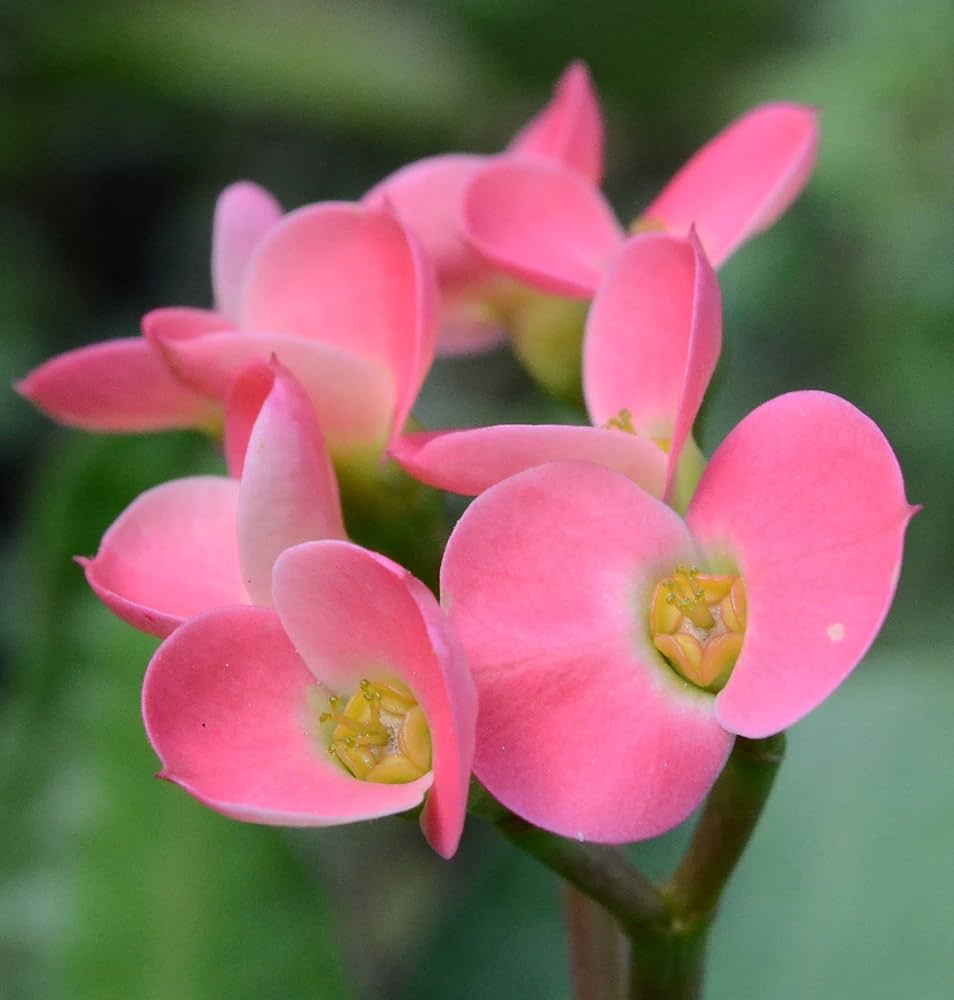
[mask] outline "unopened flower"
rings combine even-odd
[[[653,836],[679,823],[700,803],[724,763],[735,735],[760,738],[789,727],[827,697],[857,664],[881,627],[897,583],[905,527],[911,515],[895,455],[877,427],[849,403],[823,392],[795,392],[772,400],[750,414],[726,437],[703,474],[684,519],[619,474],[590,463],[556,463],[531,469],[491,487],[467,508],[448,544],[442,569],[442,600],[471,664],[481,701],[474,773],[503,804],[534,824],[564,835],[619,843]]]
[[[420,824],[431,846],[445,858],[455,853],[463,827],[473,749],[476,702],[474,686],[452,632],[429,590],[394,563],[344,541],[318,541],[289,548],[276,561],[271,587],[275,610],[250,607],[219,608],[184,623],[159,649],[146,671],[142,710],[148,735],[163,765],[160,776],[176,783],[209,807],[238,820],[288,826],[327,826],[408,811],[424,801]]]

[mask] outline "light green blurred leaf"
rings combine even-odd
[[[954,824],[954,772],[950,720],[954,711],[954,689],[947,674],[950,650],[925,648],[876,652],[835,696],[791,732],[787,759],[752,844],[728,890],[711,943],[711,1000],[756,996],[761,1000],[789,1000],[794,997],[894,1000],[899,997],[938,998],[948,996],[954,975],[951,929],[954,924],[954,868],[951,835]]]

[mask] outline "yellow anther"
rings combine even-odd
[[[388,783],[397,783],[415,780],[431,769],[431,739],[427,720],[412,691],[406,684],[394,678],[375,680],[365,678],[360,681],[356,692],[350,696],[342,709],[342,700],[337,694],[329,697],[330,710],[318,713],[319,724],[334,723],[328,736],[328,754],[357,779]]]
[[[711,691],[718,691],[725,685],[741,651],[743,636],[735,632],[728,632],[710,639],[705,646],[699,670],[698,685]]]
[[[374,755],[362,748],[354,748],[347,745],[343,746],[339,743],[336,748],[336,757],[351,773],[354,777],[366,780],[368,775],[377,763]]]
[[[366,781],[391,784],[404,783],[420,778],[425,772],[416,767],[408,758],[402,755],[395,754],[385,757],[380,761],[363,776]]]
[[[621,408],[617,414],[611,417],[602,425],[603,429],[614,429],[635,435],[637,432],[633,424],[631,411],[625,408]]]
[[[366,701],[370,703],[375,702],[381,710],[394,714],[404,714],[408,709],[416,704],[415,696],[404,683],[392,678],[382,681],[372,682],[366,679],[361,682],[360,687]]]
[[[653,596],[650,611],[650,630],[652,634],[670,634],[676,630],[682,617],[681,613],[675,605],[675,595],[671,592],[667,592],[664,585],[657,586]]]
[[[680,673],[694,683],[698,683],[697,678],[701,667],[703,652],[701,643],[692,635],[685,633],[678,633],[671,635],[663,635],[655,636],[653,640],[656,647],[662,654],[676,666]]]
[[[747,603],[745,590],[740,578],[733,585],[728,595],[722,599],[720,605],[722,613],[722,619],[730,630],[737,633],[744,633],[747,617]]]
[[[724,686],[741,651],[746,621],[746,596],[743,580],[734,574],[712,575],[704,573],[697,567],[680,565],[658,583],[652,594],[649,611],[649,630],[654,646],[680,675],[697,686],[716,693]]]
[[[432,752],[430,731],[423,711],[419,706],[415,706],[407,714],[399,732],[399,746],[406,757],[423,772],[430,770]]]

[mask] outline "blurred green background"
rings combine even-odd
[[[745,108],[771,98],[822,106],[821,161],[806,193],[776,228],[739,252],[722,271],[726,343],[722,366],[703,414],[701,440],[707,451],[752,407],[781,391],[816,386],[847,396],[880,424],[898,452],[912,501],[926,505],[912,525],[895,610],[867,661],[829,702],[791,733],[789,757],[754,843],[727,894],[711,947],[711,998],[943,998],[954,985],[954,784],[951,685],[954,329],[954,7],[950,3],[837,0],[827,3],[559,3],[549,0],[364,1],[0,2],[0,303],[5,371],[11,379],[63,348],[136,331],[140,314],[157,304],[208,304],[208,233],[215,194],[242,176],[264,183],[289,207],[324,198],[354,198],[403,162],[448,149],[495,151],[544,100],[570,58],[587,60],[606,106],[609,193],[624,219],[631,217],[692,150]],[[568,997],[558,891],[550,876],[473,822],[451,865],[431,855],[413,825],[398,819],[338,830],[289,832],[230,823],[151,777],[157,765],[140,728],[137,691],[153,643],[112,618],[87,592],[70,555],[94,552],[104,528],[139,491],[159,481],[221,464],[208,443],[190,434],[104,439],[55,428],[11,393],[0,395],[0,458],[5,476],[0,726],[0,998],[371,998]],[[539,416],[547,404],[503,350],[488,358],[439,364],[418,411],[432,425]],[[634,849],[648,867],[663,871],[686,832]],[[831,587],[852,587],[849,564]]]

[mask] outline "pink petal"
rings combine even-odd
[[[476,735],[477,693],[463,650],[456,635],[430,589],[397,564],[380,557],[404,585],[417,606],[442,670],[443,692],[435,690],[427,695],[427,702],[435,713],[432,725],[452,735],[441,739],[448,747],[434,763],[435,788],[427,797],[421,819],[421,826],[429,845],[446,859],[455,854],[465,822]]]
[[[464,232],[478,252],[499,268],[547,292],[588,299],[597,288],[606,265],[625,237],[599,190],[573,170],[555,163],[499,156],[478,172],[465,195],[463,220]]]
[[[475,774],[503,804],[530,822],[562,835],[604,842],[626,842],[658,834],[683,820],[706,793],[728,754],[732,739],[715,721],[712,697],[691,689],[664,665],[648,641],[648,593],[659,577],[693,554],[687,528],[674,512],[617,474],[586,463],[557,463],[524,472],[488,489],[469,506],[449,540],[442,569],[442,601],[471,664],[480,699]]]
[[[368,192],[361,202],[369,208],[392,211],[418,242],[433,262],[442,288],[453,287],[487,271],[487,267],[462,238],[459,232],[459,217],[465,189],[479,168],[487,161],[487,157],[471,154],[447,154],[427,158],[407,165],[386,178]]]
[[[143,714],[148,736],[164,767],[159,776],[174,782],[208,806],[235,819],[272,825],[326,826],[402,812],[420,803],[431,782],[430,774],[402,786],[355,781],[331,761],[319,738],[317,714],[322,692],[289,641],[275,612],[256,608],[220,609],[187,622],[159,648],[147,670],[143,691]]]
[[[139,630],[165,637],[187,618],[214,607],[249,602],[239,566],[236,535],[237,482],[220,477],[198,476],[167,482],[140,495],[106,531],[95,559],[81,561],[91,588],[115,614]]]
[[[345,538],[337,481],[309,400],[293,377],[275,363],[273,384],[251,431],[239,490],[238,511],[238,545],[244,581],[253,603],[263,606],[272,605],[271,582],[273,563],[283,550],[300,542],[326,538]]]
[[[576,170],[587,179],[599,185],[603,169],[603,122],[598,97],[585,64],[576,60],[568,66],[557,83],[553,99],[514,137],[508,148],[515,153],[552,159]]]
[[[237,182],[224,189],[217,201],[214,215],[212,241],[212,283],[216,307],[225,315],[237,322],[239,311],[239,298],[246,267],[253,251],[264,236],[283,215],[282,207],[272,195],[259,185],[249,182]]]
[[[474,429],[404,435],[390,450],[391,456],[414,477],[432,486],[474,497],[499,481],[526,469],[554,461],[574,460],[593,462],[625,475],[654,496],[662,496],[667,458],[662,450],[647,439],[615,430],[567,425],[501,425]]]
[[[163,307],[151,311],[142,317],[141,326],[143,335],[151,340],[157,341],[189,339],[209,333],[222,332],[234,329],[234,323],[218,312],[188,307]]]
[[[232,379],[251,361],[267,362],[273,356],[296,377],[310,398],[331,449],[338,452],[352,448],[380,448],[384,446],[391,423],[394,404],[394,387],[386,370],[332,345],[290,335],[234,332],[207,335],[193,340],[163,342],[163,348],[171,366],[183,379],[212,398],[225,399]]]
[[[273,583],[274,601],[294,646],[318,678],[331,689],[349,693],[357,689],[360,680],[375,672],[390,673],[410,685],[427,717],[432,734],[434,782],[421,823],[432,847],[447,858],[455,852],[463,826],[472,753],[476,701],[472,684],[455,639],[427,589],[394,564],[347,542],[325,541],[304,544],[285,551],[276,562]]]
[[[374,187],[362,200],[367,207],[392,211],[420,245],[434,265],[442,299],[439,348],[441,354],[466,354],[485,350],[499,342],[502,335],[500,319],[489,316],[486,300],[490,293],[486,286],[492,270],[461,236],[460,223],[464,192],[477,170],[487,161],[487,157],[471,154],[448,154],[424,159],[403,167]]]
[[[274,383],[274,372],[271,365],[254,359],[236,373],[228,386],[225,403],[224,449],[230,475],[237,479],[241,477],[249,441],[254,425]]]
[[[653,233],[632,237],[616,257],[589,311],[583,348],[583,376],[585,401],[594,424],[601,425],[628,409],[636,432],[645,437],[670,440],[666,485],[668,491],[683,444],[692,427],[719,356],[722,332],[721,297],[717,279],[692,231],[688,239]]]
[[[218,410],[212,402],[176,378],[160,354],[146,340],[137,337],[102,342],[67,352],[45,362],[16,384],[16,390],[50,417],[63,423],[89,430],[134,432],[184,427],[200,427],[215,424]]]
[[[396,388],[394,427],[399,432],[435,355],[437,293],[432,267],[415,242],[391,213],[345,204],[312,205],[289,214],[270,231],[251,258],[243,291],[241,313],[243,330],[274,331],[311,339],[383,367],[390,373]]]
[[[734,559],[744,579],[748,601],[748,621],[742,652],[729,681],[717,698],[716,711],[723,726],[744,736],[760,737],[782,730],[797,721],[831,693],[859,661],[875,637],[891,603],[900,569],[904,529],[914,510],[906,503],[901,473],[892,450],[875,423],[844,400],[823,392],[794,392],[769,401],[746,417],[717,449],[700,482],[686,518],[702,546]]]
[[[680,169],[645,213],[647,219],[660,221],[671,231],[685,235],[694,224],[711,263],[718,267],[743,241],[772,225],[801,191],[814,167],[818,144],[818,123],[815,109],[795,104],[778,103],[759,106],[744,114],[704,146]]]

